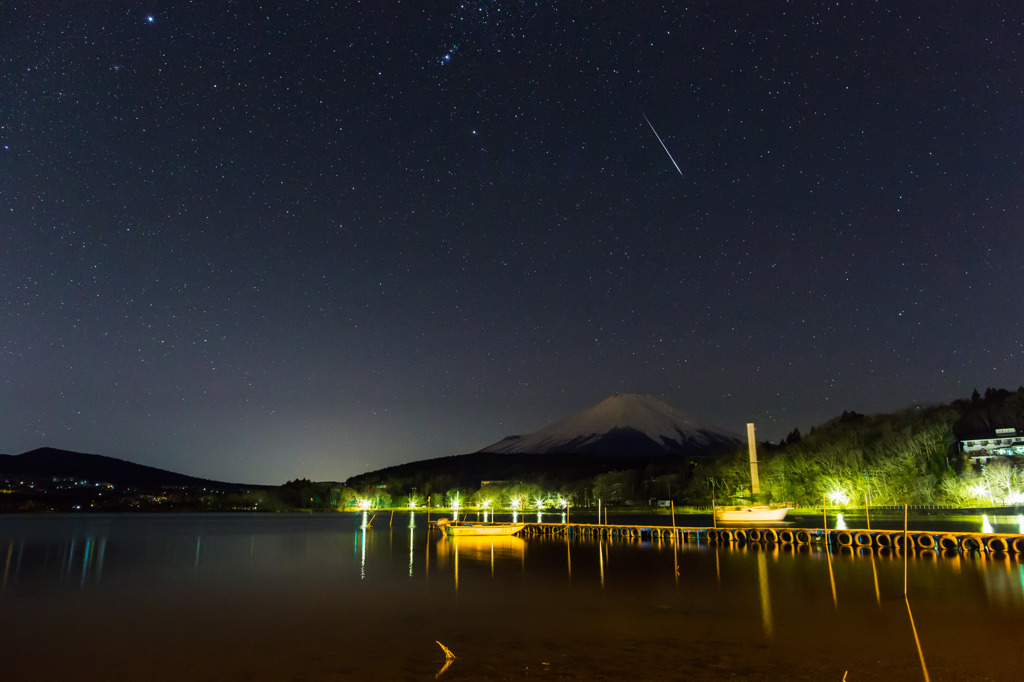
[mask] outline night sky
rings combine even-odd
[[[970,396],[971,390],[1024,384],[1024,224],[1024,4],[1017,2],[784,3],[470,2],[15,2],[0,6],[0,452],[15,454],[43,445],[96,453],[220,480],[275,484],[297,477],[337,480],[395,463],[475,451],[510,434],[530,432],[623,390],[651,393],[693,416],[738,433],[754,420],[761,438],[775,439],[851,410],[873,413]]]

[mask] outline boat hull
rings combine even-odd
[[[715,515],[716,521],[727,522],[747,523],[770,522],[784,521],[790,507],[749,506],[751,507],[721,508],[716,510]]]
[[[516,523],[448,523],[443,526],[444,532],[450,536],[510,536],[522,530],[526,524]]]

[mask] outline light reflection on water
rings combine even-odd
[[[797,675],[840,680],[847,669],[851,679],[920,679],[903,601],[903,555],[897,551],[844,547],[829,553],[817,546],[675,544],[671,539],[530,537],[448,538],[428,530],[423,514],[410,513],[407,522],[362,513],[329,515],[243,515],[0,517],[0,606],[6,621],[19,623],[0,646],[11,666],[9,679],[74,676],[78,679],[177,679],[183,676],[178,658],[184,650],[211,679],[293,677],[298,665],[311,676],[414,678],[434,675],[441,664],[435,639],[459,655],[446,674],[467,679],[515,679],[546,664],[554,677],[703,678],[709,669],[725,677],[781,679]],[[1024,568],[1014,555],[916,553],[908,558],[909,592],[929,669],[935,678],[984,677],[1009,680],[1013,656],[974,656],[1018,626],[1024,616]],[[84,675],[74,665],[85,655],[97,664]],[[479,623],[496,623],[500,635],[480,633]]]

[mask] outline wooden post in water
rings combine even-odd
[[[598,513],[597,515],[598,517],[597,521],[600,526],[601,522],[601,500],[599,497],[598,502]]]
[[[431,498],[432,497],[428,496],[427,505],[427,523],[429,529],[430,519],[430,502]]]
[[[909,554],[908,547],[908,537],[907,533],[908,529],[907,525],[908,511],[908,505],[904,504],[904,521],[903,540],[904,562],[904,596],[907,597],[907,558]]]
[[[825,493],[822,494],[823,506],[823,527],[826,532],[826,541],[828,537],[827,528],[827,518],[826,501],[826,497]]]
[[[716,499],[712,498],[712,508],[713,524],[713,528],[717,529],[717,517],[715,511],[715,500]]]
[[[670,501],[672,528],[672,539],[674,555],[674,573],[676,581],[678,582],[679,573],[678,556],[678,543],[674,512],[674,501]]]
[[[868,497],[865,492],[864,497],[865,503],[864,501],[866,520],[867,528],[870,532],[870,518],[869,514]]]

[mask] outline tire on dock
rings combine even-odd
[[[778,538],[780,543],[785,544],[790,544],[794,543],[796,539],[793,531],[789,529],[783,529],[778,532]]]
[[[733,542],[734,538],[734,532],[728,529],[724,529],[719,531],[719,538],[722,542],[727,543]]]
[[[1008,552],[1010,544],[1005,537],[999,536],[991,536],[986,539],[985,545],[989,552]]]
[[[1024,535],[1014,539],[1012,543],[1012,547],[1013,551],[1020,555],[1024,554]]]
[[[873,544],[873,538],[870,532],[859,532],[854,536],[854,540],[855,544],[859,547],[871,547]]]
[[[747,531],[744,529],[736,529],[733,533],[734,542],[739,543],[744,543],[747,541],[748,537]]]
[[[878,547],[883,548],[893,548],[896,542],[894,537],[896,533],[886,533],[880,532],[875,535],[875,542]]]
[[[802,545],[810,544],[812,538],[809,530],[801,529],[796,531],[795,538],[797,544]]]
[[[927,550],[934,549],[936,544],[935,537],[929,533],[918,533],[913,536],[916,547],[923,550]]]
[[[719,532],[715,529],[708,529],[706,532],[706,537],[708,541],[717,541],[719,538]]]
[[[982,535],[972,534],[964,535],[961,539],[961,547],[965,552],[970,551],[983,551],[985,547],[984,541]]]
[[[946,533],[939,537],[938,543],[940,548],[945,551],[958,551],[960,548],[960,541],[954,534]]]
[[[760,529],[754,528],[748,531],[748,539],[752,542],[760,542],[762,537],[762,532]]]
[[[760,529],[762,543],[777,543],[779,540],[779,534],[775,529],[771,528]]]
[[[845,530],[836,532],[836,541],[839,546],[844,547],[848,547],[852,546],[853,542],[853,534]]]

